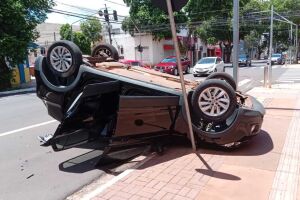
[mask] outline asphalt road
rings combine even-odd
[[[252,63],[251,67],[246,67],[240,66],[238,72],[239,72],[238,89],[239,90],[243,92],[246,92],[257,86],[262,86],[264,82],[264,66],[268,65],[266,60],[260,60],[258,61],[252,61]],[[280,75],[284,73],[287,69],[284,65],[273,65],[272,68],[272,76],[273,82],[276,82]],[[184,76],[188,79],[195,80],[203,80],[207,77],[204,76],[200,77],[195,77],[191,74],[188,74]],[[225,72],[231,75],[233,75],[233,68],[227,64],[225,70]]]
[[[59,124],[47,115],[46,109],[41,100],[37,98],[35,94],[25,94],[0,98],[0,169],[1,173],[0,184],[0,200],[13,200],[20,199],[25,200],[42,199],[44,200],[63,199],[77,190],[103,174],[103,171],[94,168],[96,159],[91,159],[102,152],[100,151],[94,151],[75,160],[67,161],[92,150],[84,149],[76,148],[57,153],[53,152],[52,148],[48,147],[40,147],[37,138],[38,135],[43,135],[47,133],[53,133]],[[46,124],[24,130],[19,129],[33,125],[38,125],[47,121]]]
[[[76,148],[56,153],[49,147],[40,147],[37,136],[55,132],[58,123],[48,116],[46,109],[41,100],[37,98],[35,94],[25,94],[0,98],[0,169],[1,173],[0,184],[0,200],[13,200],[18,199],[27,200],[37,199],[50,200],[63,199],[100,176],[105,173],[101,170],[93,167],[97,159],[97,155],[101,154],[101,151],[92,151],[88,148]],[[239,85],[239,90],[246,91],[256,86],[263,84],[263,69],[264,63],[258,62],[249,67],[241,67],[239,71],[240,76]],[[300,82],[299,76],[292,69],[288,69],[283,66],[273,65],[273,82]],[[194,78],[192,73],[184,76],[191,79],[204,79],[206,77]],[[225,72],[232,74],[232,68],[228,67]]]

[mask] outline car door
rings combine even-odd
[[[216,71],[218,72],[222,71],[220,69],[220,60],[217,56],[215,63],[216,67]]]
[[[179,110],[179,96],[120,96],[118,115],[117,120],[115,132],[115,137],[139,135],[148,133],[153,134],[160,132],[168,131],[174,128],[176,119],[176,114]]]
[[[225,71],[224,64],[223,60],[219,57],[218,60],[219,58],[219,68],[221,72],[224,72]]]
[[[71,105],[67,106],[67,110],[63,117],[60,124],[56,130],[49,144],[51,145],[54,151],[60,151],[81,145],[82,144],[88,143],[98,139],[101,134],[109,134],[110,130],[110,126],[114,121],[115,116],[117,112],[119,99],[120,83],[119,81],[109,81],[107,82],[95,83],[86,85],[81,93],[78,94],[70,103]]]

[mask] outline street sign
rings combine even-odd
[[[174,11],[179,11],[185,6],[188,1],[189,0],[172,0],[171,2],[173,10]],[[153,5],[156,7],[157,7],[164,11],[164,12],[168,13],[168,11],[167,4],[165,0],[151,0]]]

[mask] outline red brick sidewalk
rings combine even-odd
[[[295,112],[300,112],[300,90],[298,89],[272,89],[256,88],[250,92],[264,103],[267,113],[265,117],[261,133],[251,141],[240,148],[236,150],[229,152],[211,149],[205,149],[200,147],[196,154],[191,151],[190,147],[181,147],[171,148],[166,151],[164,155],[155,157],[128,175],[118,181],[94,197],[93,200],[100,200],[107,199],[111,200],[138,199],[176,199],[180,200],[189,199],[252,199],[279,199],[286,199],[286,197],[277,191],[284,190],[286,195],[299,193],[298,183],[299,171],[291,173],[292,168],[285,168],[284,174],[289,174],[288,178],[294,178],[289,180],[294,181],[296,186],[291,189],[287,184],[281,182],[283,177],[281,169],[279,166],[287,155],[284,151],[286,144],[285,145],[287,135],[297,130],[291,130],[291,121],[296,120],[300,120],[297,116],[295,118]],[[297,153],[298,157],[294,157],[293,164],[300,169],[300,157]],[[293,149],[289,149],[289,153],[299,151],[296,145]]]

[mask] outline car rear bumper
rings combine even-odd
[[[215,134],[206,132],[199,129],[193,125],[193,130],[197,133],[199,137],[209,142],[221,145],[229,144],[233,142],[242,142],[248,140],[253,137],[259,134],[263,121],[263,117],[265,113],[265,109],[264,109],[263,105],[254,98],[252,96],[248,96],[248,101],[251,102],[251,107],[241,107],[236,111],[234,119],[232,123],[228,128],[221,132]]]

